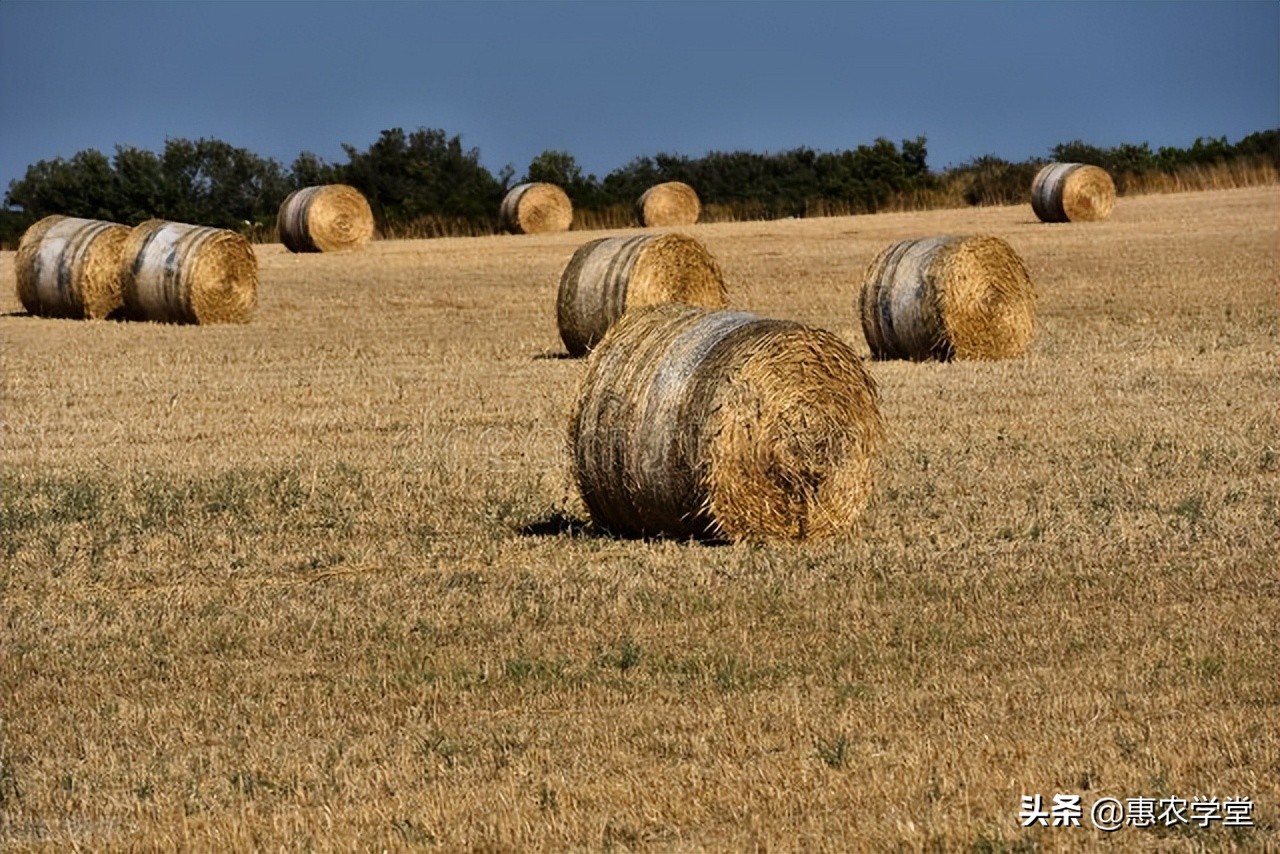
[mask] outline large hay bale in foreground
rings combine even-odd
[[[712,308],[727,306],[726,286],[719,265],[698,240],[679,234],[602,238],[585,243],[575,253],[561,275],[557,303],[557,317],[560,334],[571,357],[581,356],[601,340],[611,325],[628,309],[667,302],[680,302]]]
[[[133,228],[124,247],[122,263],[122,291],[127,314],[131,319],[198,324],[246,322],[257,304],[257,260],[247,239],[234,231],[160,220],[148,220]]]
[[[696,223],[701,213],[701,204],[696,191],[686,183],[673,181],[658,184],[651,187],[642,194],[637,203],[642,224],[647,227],[682,226]]]
[[[572,224],[573,210],[571,201],[562,189],[554,184],[535,182],[516,185],[505,196],[500,209],[500,222],[503,229],[514,234],[533,234],[563,232],[568,230]]]
[[[292,252],[328,252],[357,250],[364,247],[374,235],[374,218],[370,207],[364,196],[355,188],[345,185],[334,184],[307,187],[295,191],[285,198],[278,211],[277,226],[281,242]]]
[[[16,290],[22,305],[30,314],[50,317],[99,319],[106,317],[122,305],[120,262],[124,245],[130,232],[129,226],[98,220],[51,215],[36,222],[24,232],[15,255]]]
[[[879,359],[902,358],[914,360],[994,360],[1015,357],[1024,352],[1034,332],[1035,304],[1034,288],[1023,262],[1005,240],[989,236],[940,236],[899,241],[886,248],[870,263],[860,295],[860,311],[864,334],[873,356]]]
[[[1042,168],[1032,181],[1031,202],[1034,212],[1041,221],[1051,223],[1093,221],[1103,220],[1111,214],[1116,198],[1116,189],[1111,177],[1104,169],[1095,166],[1076,163],[1051,163]]]
[[[871,460],[884,439],[875,386],[855,351],[830,332],[738,311],[710,311],[677,303],[633,310],[624,315],[590,356],[570,432],[576,481],[594,523],[613,533],[738,540],[819,538],[847,532],[866,504],[872,486]]]

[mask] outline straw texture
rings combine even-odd
[[[122,290],[127,314],[132,319],[179,323],[236,323],[248,321],[257,302],[257,262],[251,246],[245,238],[233,231],[160,220],[149,220],[135,227],[130,233],[124,247],[122,269]]]
[[[1016,357],[1024,352],[1034,333],[1035,301],[1034,288],[1023,262],[1005,241],[992,236],[941,236],[899,241],[884,249],[870,264],[859,297],[863,333],[874,357],[880,359],[943,360],[992,360]]]
[[[637,204],[642,225],[648,227],[686,226],[696,223],[701,213],[701,204],[696,191],[686,183],[673,181],[657,184],[645,191],[640,197]]]
[[[52,215],[37,221],[24,232],[15,255],[16,290],[19,300],[30,314],[48,317],[101,319],[122,306],[120,260],[130,230],[128,226],[97,220]]]
[[[557,301],[557,318],[560,334],[570,356],[583,356],[604,336],[610,326],[628,309],[668,302],[680,302],[712,308],[727,306],[727,293],[722,271],[713,256],[694,238],[678,234],[603,238],[587,242],[576,251],[561,276]]]
[[[295,191],[285,198],[278,211],[277,226],[281,242],[292,252],[330,252],[358,250],[364,247],[374,234],[374,220],[370,206],[364,196],[352,186],[334,184],[308,187]]]
[[[564,232],[570,228],[573,218],[572,202],[561,188],[551,183],[523,183],[512,188],[504,198],[500,210],[500,222],[503,230],[517,234],[534,234]]]
[[[1105,170],[1095,166],[1076,163],[1051,163],[1042,168],[1033,179],[1031,197],[1033,211],[1041,221],[1051,223],[1099,221],[1105,219],[1111,214],[1116,198],[1116,190],[1111,177]]]
[[[811,539],[848,533],[867,502],[872,486],[871,463],[884,438],[875,387],[856,352],[830,332],[738,311],[715,311],[679,304],[665,304],[627,312],[591,354],[570,431],[576,481],[594,522],[611,533],[736,540]]]

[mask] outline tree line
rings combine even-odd
[[[644,190],[661,181],[684,181],[696,189],[706,209],[724,209],[735,219],[877,212],[892,207],[925,207],[944,204],[1010,204],[1025,201],[1035,172],[1047,161],[1080,162],[1100,166],[1112,174],[1121,193],[1135,176],[1248,160],[1280,169],[1280,128],[1254,133],[1231,145],[1225,138],[1198,139],[1187,149],[1128,144],[1106,149],[1075,140],[1055,146],[1046,157],[1017,163],[986,155],[937,174],[927,167],[927,140],[922,136],[896,144],[884,137],[849,150],[821,152],[805,147],[775,153],[711,152],[698,158],[666,153],[639,157],[600,178],[583,172],[570,152],[547,150],[535,157],[519,179],[510,164],[494,175],[480,163],[480,151],[439,129],[386,129],[364,150],[344,143],[345,163],[331,163],[304,151],[288,166],[216,139],[168,139],[160,152],[119,145],[110,157],[95,149],[36,163],[8,187],[0,217],[0,245],[12,247],[26,227],[49,213],[134,224],[155,217],[237,230],[259,239],[270,236],[280,203],[294,189],[326,183],[349,183],[367,196],[382,234],[422,234],[424,223],[434,223],[437,233],[485,233],[497,230],[497,211],[507,189],[526,180],[560,184],[579,212],[615,213],[625,219]]]

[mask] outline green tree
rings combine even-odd
[[[119,194],[114,220],[132,225],[162,214],[168,207],[165,176],[161,160],[155,153],[138,148],[118,146],[113,163]]]
[[[1272,129],[1251,134],[1240,140],[1235,146],[1235,151],[1238,156],[1253,158],[1258,157],[1268,159],[1276,168],[1280,168],[1280,129]]]
[[[555,184],[564,190],[576,207],[595,207],[599,200],[600,187],[595,175],[583,176],[581,169],[575,158],[567,152],[555,150],[546,150],[535,157],[530,163],[524,178],[524,182],[543,182]]]
[[[325,162],[312,152],[304,151],[297,156],[290,167],[288,175],[288,185],[291,191],[308,187],[325,185],[341,182],[339,167]]]
[[[23,178],[11,182],[5,197],[6,206],[20,206],[32,221],[54,214],[96,219],[114,220],[118,201],[116,177],[106,156],[96,150],[84,150],[67,159],[42,160],[28,167]]]
[[[420,217],[435,216],[460,217],[475,220],[491,217],[501,200],[503,187],[479,162],[479,149],[463,150],[460,137],[447,137],[442,129],[420,129],[407,135],[402,128],[383,130],[379,138],[363,153],[350,144],[343,146],[350,162],[339,170],[341,178],[365,194],[381,226],[407,224]]]
[[[161,215],[166,218],[203,225],[234,229],[243,227],[245,223],[259,223],[274,217],[289,188],[288,180],[277,162],[261,158],[245,150],[217,140],[202,140],[169,139],[161,159],[161,169],[164,179],[164,195]]]

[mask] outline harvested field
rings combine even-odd
[[[947,233],[998,234],[1018,252],[1037,287],[1037,332],[1025,356],[996,362],[870,362],[888,434],[854,538],[800,544],[716,546],[596,536],[570,476],[566,431],[584,364],[562,356],[554,308],[559,277],[584,233],[376,242],[357,254],[292,255],[279,245],[257,247],[259,301],[252,323],[202,326],[56,320],[26,316],[15,294],[13,252],[0,257],[0,849],[34,849],[855,850],[1267,850],[1279,847],[1280,591],[1280,193],[1269,187],[1123,199],[1105,222],[1045,228],[1026,206],[687,227],[723,265],[732,307],[830,329],[867,356],[856,299],[868,262],[893,240]],[[1253,826],[1091,828],[1086,810],[1098,798],[1251,798]],[[1022,796],[1081,795],[1083,827],[1020,827]]]

